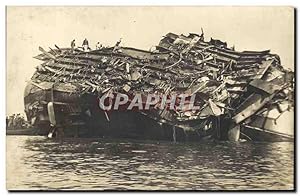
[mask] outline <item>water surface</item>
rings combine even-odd
[[[62,189],[67,190],[71,189],[80,190],[158,190],[238,190],[281,190],[293,189],[294,156],[293,143],[284,142],[270,143],[238,143],[220,142],[198,143],[180,143],[174,144],[170,142],[142,141],[95,139],[67,139],[62,143],[39,136],[6,136],[7,144],[7,188],[13,190],[48,190]]]

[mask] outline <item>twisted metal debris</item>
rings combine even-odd
[[[128,47],[120,47],[118,43],[113,47],[103,47],[89,51],[84,51],[80,48],[60,48],[56,46],[48,52],[40,47],[41,54],[35,57],[43,62],[37,68],[31,79],[31,84],[39,88],[46,89],[52,88],[58,91],[68,92],[69,96],[81,96],[86,94],[99,97],[107,93],[122,93],[132,95],[139,93],[144,94],[159,93],[167,95],[178,94],[196,95],[195,105],[200,106],[200,110],[194,111],[184,111],[168,110],[155,107],[150,111],[137,111],[161,123],[166,123],[188,131],[196,131],[200,134],[210,126],[212,117],[229,119],[230,123],[228,130],[240,124],[245,124],[253,115],[264,111],[283,102],[288,101],[289,107],[293,107],[294,73],[284,68],[281,64],[279,56],[275,54],[271,54],[269,50],[261,51],[235,51],[234,47],[229,48],[226,43],[212,38],[205,42],[203,33],[199,35],[191,33],[187,36],[167,33],[153,51],[146,51]],[[29,102],[24,109],[32,116],[36,115],[32,106],[33,102]],[[197,121],[198,123],[191,125],[186,122]]]

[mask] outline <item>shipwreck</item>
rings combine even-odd
[[[294,139],[293,131],[278,129],[276,122],[286,113],[294,113],[294,72],[284,68],[281,64],[279,55],[271,54],[269,50],[261,51],[235,51],[234,47],[228,47],[226,42],[215,39],[205,41],[203,32],[201,35],[191,33],[187,36],[170,33],[164,36],[154,50],[148,51],[127,47],[121,47],[119,42],[113,47],[98,47],[94,50],[78,47],[63,48],[56,46],[47,51],[40,47],[41,54],[35,57],[42,61],[26,87],[24,95],[25,111],[27,118],[38,130],[39,134],[48,135],[59,135],[58,130],[63,131],[64,135],[73,136],[121,137],[181,141],[195,141],[207,139],[228,140],[238,141],[239,139],[269,141],[289,141]],[[159,93],[166,95],[177,94],[184,94],[195,97],[194,103],[200,109],[196,110],[174,110],[153,106],[148,110],[116,110],[104,111],[99,106],[99,97],[109,93],[120,93],[129,95]]]

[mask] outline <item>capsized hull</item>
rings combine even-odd
[[[180,122],[176,121],[159,119],[159,115],[161,111],[142,112],[138,111],[120,110],[105,111],[101,110],[98,104],[97,96],[89,95],[76,95],[75,92],[67,92],[54,88],[54,90],[45,88],[38,90],[28,90],[34,93],[27,93],[24,99],[25,103],[25,111],[28,119],[37,129],[37,133],[41,135],[47,135],[51,127],[51,122],[47,108],[48,103],[53,102],[56,123],[64,128],[64,135],[70,137],[105,137],[122,138],[145,139],[185,141],[198,141],[204,138],[211,138],[216,135],[215,126],[216,119],[212,118],[198,119]],[[29,84],[29,88],[36,88]],[[171,112],[165,111],[166,115]]]
[[[38,48],[42,53],[35,57],[43,62],[39,65],[30,82],[34,87],[28,87],[33,91],[25,91],[25,110],[28,117],[32,120],[32,124],[43,125],[43,130],[49,130],[50,124],[56,129],[61,130],[62,126],[66,131],[70,127],[70,133],[79,132],[84,129],[92,130],[83,133],[133,137],[137,133],[146,139],[149,135],[153,138],[164,137],[161,130],[167,130],[167,139],[171,135],[174,141],[178,140],[180,133],[186,138],[191,134],[195,138],[204,138],[211,136],[216,139],[225,139],[228,131],[228,139],[232,138],[237,142],[239,135],[230,133],[239,133],[239,127],[245,124],[249,125],[247,121],[264,109],[286,100],[293,106],[294,73],[286,69],[282,66],[278,55],[270,53],[270,50],[258,51],[235,51],[234,47],[228,48],[227,43],[216,39],[205,41],[203,31],[201,35],[191,33],[187,36],[170,33],[166,34],[152,52],[133,48],[121,47],[119,42],[113,47],[104,47],[91,50],[76,48],[61,48],[51,49],[47,52],[42,47]],[[120,110],[112,112],[98,107],[97,98],[115,94],[130,96],[142,94],[141,99],[146,97],[149,104],[148,95],[162,95],[169,98],[175,95],[185,95],[181,98],[175,98],[176,108],[180,108],[178,103],[183,100],[183,106],[188,105],[193,101],[199,109],[170,110],[166,109],[172,104],[165,105],[160,109],[156,109],[161,102],[153,104],[152,110],[144,111],[139,108],[138,112]],[[256,124],[251,127],[260,128]]]

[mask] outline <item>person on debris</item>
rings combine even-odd
[[[75,43],[75,39],[73,39],[71,43],[71,50],[73,54],[76,44]]]
[[[90,49],[88,40],[85,38],[82,45],[84,51],[89,51]]]
[[[115,46],[119,46],[121,42],[122,38],[120,38],[120,39],[116,44]]]
[[[71,47],[73,51],[76,45],[75,42],[75,39],[73,39],[71,43]]]
[[[99,50],[103,47],[101,43],[100,45],[100,42],[97,42],[96,46],[96,50]]]
[[[199,41],[200,39],[200,41],[204,41],[204,35],[203,28],[201,28],[201,33]]]
[[[114,52],[120,49],[120,44],[122,40],[122,38],[120,38],[120,39],[115,45],[113,51]]]
[[[235,45],[233,45],[230,49],[234,51],[235,51]]]

